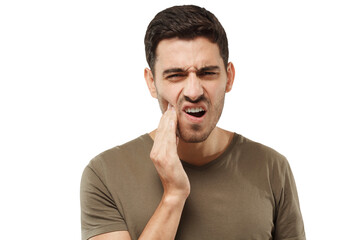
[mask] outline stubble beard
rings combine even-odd
[[[225,98],[225,94],[224,94],[221,99],[217,101],[217,103],[212,110],[212,112],[207,112],[208,116],[205,117],[210,118],[210,122],[206,125],[202,126],[198,124],[192,124],[189,129],[186,128],[181,126],[181,125],[178,120],[177,129],[177,134],[181,140],[187,143],[199,143],[205,141],[210,135],[216,126],[221,116],[224,104]],[[211,109],[211,105],[209,101],[206,101],[210,104],[208,104],[209,109]],[[215,115],[213,116],[209,115],[211,114]]]
[[[216,100],[216,105],[214,105],[213,112],[209,113],[208,111],[206,114],[212,114],[216,114],[215,115],[211,121],[207,126],[202,126],[198,124],[192,124],[189,130],[180,126],[179,119],[177,123],[177,128],[176,135],[183,141],[187,143],[199,143],[205,141],[210,135],[216,126],[221,116],[223,110],[225,99],[225,92],[217,102]],[[166,106],[162,106],[163,99],[158,92],[158,101],[163,114],[166,110]],[[185,101],[183,96],[178,102],[177,105],[177,116],[179,117],[181,109],[181,104]],[[211,109],[212,105],[210,101],[205,97],[203,97],[204,101],[207,103],[208,109]],[[202,132],[202,128],[208,128]],[[211,117],[211,115],[205,117]]]

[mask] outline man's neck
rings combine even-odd
[[[206,164],[214,160],[222,154],[226,149],[229,145],[233,137],[234,133],[226,131],[220,128],[216,127],[205,141],[198,143],[187,143],[180,140],[178,146],[178,154],[180,159],[192,165],[201,166]]]
[[[206,164],[214,160],[222,154],[227,148],[231,142],[234,135],[234,133],[222,129],[217,127],[211,132],[208,138],[204,141],[199,143],[186,143],[180,139],[178,146],[178,154],[180,159],[192,165],[201,166]],[[156,134],[156,130],[150,133],[150,136],[154,139]]]

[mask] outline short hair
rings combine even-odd
[[[145,45],[146,59],[151,70],[153,71],[156,59],[156,50],[158,45],[161,40],[177,37],[180,39],[193,39],[197,37],[205,37],[218,45],[220,53],[226,69],[228,61],[229,50],[228,49],[228,42],[225,30],[214,14],[213,14],[204,8],[192,5],[185,5],[181,6],[176,6],[168,8],[158,13],[149,24],[146,32],[144,41]]]

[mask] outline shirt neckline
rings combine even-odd
[[[239,136],[235,131],[232,139],[230,143],[222,154],[210,162],[200,166],[193,165],[186,162],[180,159],[184,167],[200,170],[206,169],[220,162],[230,153],[233,148],[235,144],[238,140]],[[146,142],[147,140],[152,146],[154,142],[149,133],[142,135],[146,138]]]

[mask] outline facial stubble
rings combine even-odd
[[[179,119],[177,125],[177,136],[183,141],[189,143],[197,143],[205,141],[210,135],[216,126],[221,116],[224,104],[225,98],[225,93],[216,101],[216,105],[212,106],[211,102],[207,98],[203,96],[200,100],[206,103],[208,110],[206,114],[210,115],[205,117],[210,118],[210,122],[206,125],[202,126],[199,124],[191,124],[189,129],[183,129],[180,125]],[[179,112],[184,101],[188,101],[184,97],[181,97],[178,102],[176,107],[178,117],[181,113]],[[163,113],[165,110],[161,102],[162,102],[163,97],[158,98],[160,107]],[[205,132],[201,133],[202,128],[206,128]]]

